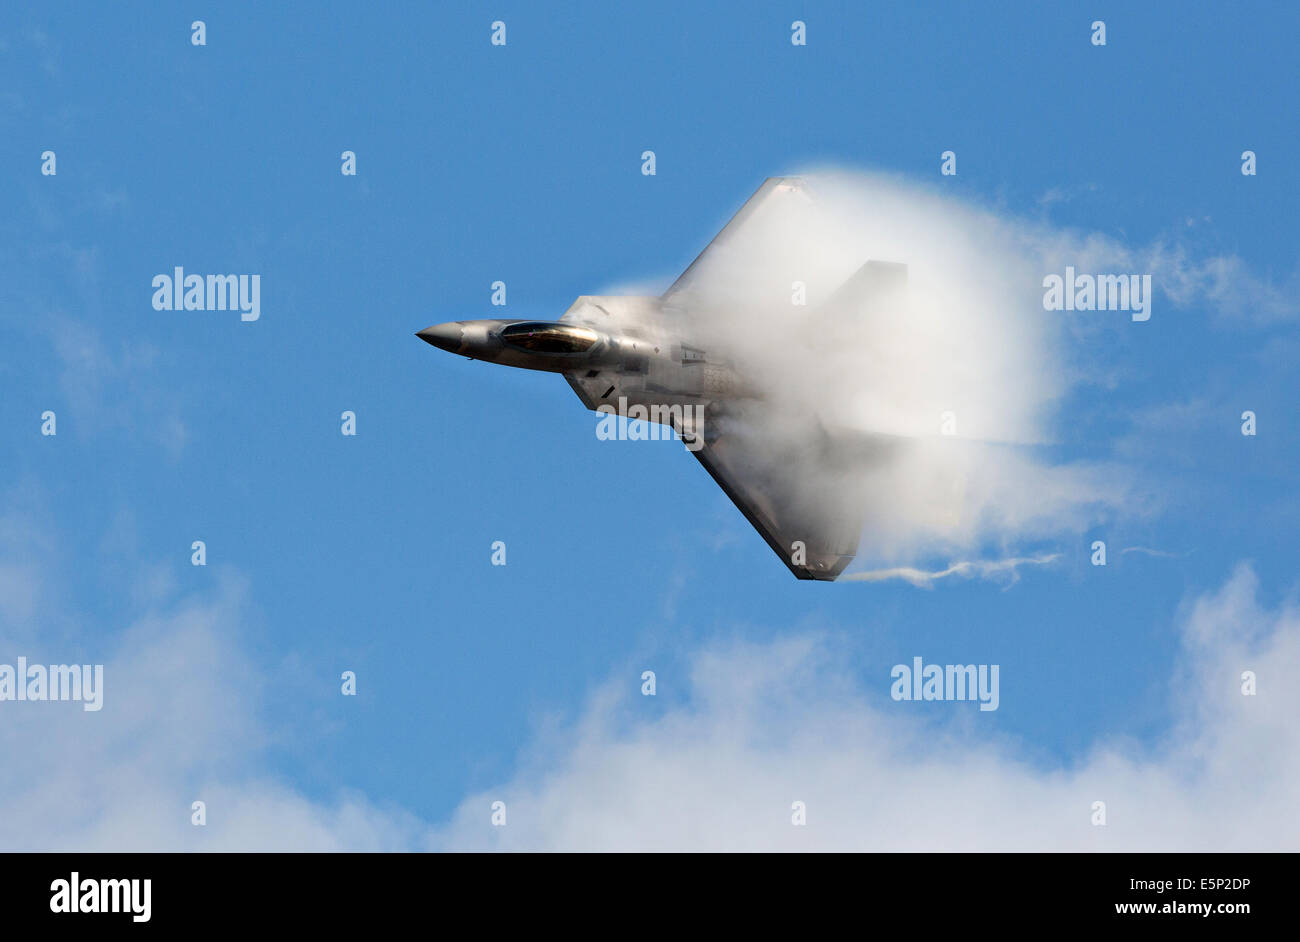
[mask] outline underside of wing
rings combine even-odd
[[[610,399],[616,392],[619,378],[616,374],[598,370],[589,370],[584,372],[563,374],[566,380],[586,408],[593,411],[603,404],[610,404]]]
[[[869,442],[859,437],[851,441],[831,434],[817,424],[792,435],[789,428],[774,436],[763,418],[747,420],[733,415],[713,422],[695,456],[792,573],[799,579],[831,581],[838,577],[855,556],[861,534],[865,505],[861,464],[869,452],[890,446],[886,443]]]

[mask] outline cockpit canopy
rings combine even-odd
[[[599,334],[585,328],[551,322],[523,322],[504,327],[500,334],[502,341],[517,348],[538,353],[580,353],[589,350],[599,339]]]

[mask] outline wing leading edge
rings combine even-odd
[[[747,220],[767,204],[785,198],[808,198],[805,181],[802,177],[769,177],[736,213],[724,227],[663,294],[662,298],[666,303],[689,285],[693,272],[718,248],[722,246],[739,231]]]

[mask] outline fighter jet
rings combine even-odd
[[[789,422],[782,422],[779,439],[774,433],[776,394],[738,368],[729,351],[692,337],[688,290],[694,273],[733,238],[748,218],[772,202],[807,197],[802,178],[770,177],[662,296],[580,296],[558,321],[488,319],[447,322],[420,330],[416,335],[433,346],[471,359],[562,375],[588,410],[642,409],[642,414],[670,426],[797,579],[835,581],[855,556],[865,517],[861,479],[850,467],[885,446],[870,437],[833,432],[811,415],[792,436]],[[868,260],[835,294],[862,308],[891,295],[906,279],[906,266]]]

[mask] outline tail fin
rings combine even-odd
[[[826,308],[844,314],[867,314],[896,298],[906,286],[908,278],[908,268],[906,264],[877,261],[866,261],[834,294],[825,304]]]

